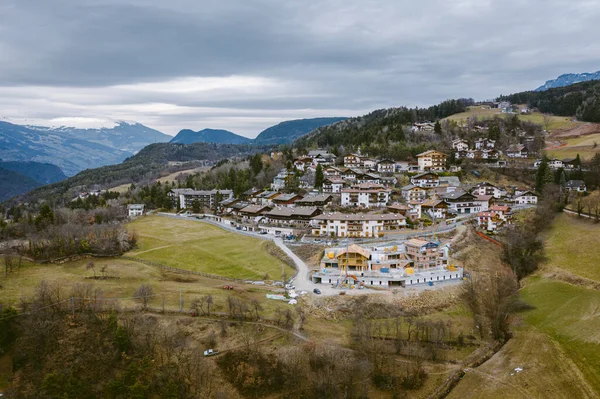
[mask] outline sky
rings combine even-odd
[[[428,106],[449,98],[468,97],[483,100],[507,93],[533,89],[563,73],[593,72],[600,69],[600,2],[593,0],[498,1],[484,0],[300,0],[1,0],[0,5],[0,117],[18,123],[88,127],[111,124],[116,120],[136,121],[174,136],[181,129],[221,128],[252,138],[265,128],[284,120],[324,116],[358,116],[380,108],[399,106]]]

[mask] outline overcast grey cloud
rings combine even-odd
[[[251,137],[269,125],[288,119],[318,116],[356,116],[377,108],[403,105],[424,106],[455,97],[491,98],[500,94],[535,88],[546,80],[568,72],[584,72],[600,70],[600,3],[596,1],[456,0],[369,0],[310,0],[298,1],[266,0],[3,0],[0,5],[0,116],[27,123],[94,125],[110,120],[135,120],[173,135],[183,128],[224,128]]]

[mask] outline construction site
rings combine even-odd
[[[449,246],[435,241],[427,241],[419,239],[411,239],[403,242],[394,242],[364,246],[349,243],[342,247],[327,248],[320,262],[319,270],[311,276],[312,282],[316,284],[330,285],[336,288],[358,289],[375,287],[388,288],[403,287],[426,284],[432,286],[440,283],[463,279],[463,268],[448,263]]]

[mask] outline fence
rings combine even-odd
[[[502,247],[502,244],[498,241],[494,239],[479,231],[476,231],[476,234],[485,239],[500,247]]]

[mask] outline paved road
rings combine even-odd
[[[567,209],[563,209],[563,212],[577,216],[579,216],[589,218],[591,219],[595,217],[593,216],[582,212],[580,216],[577,212]]]

